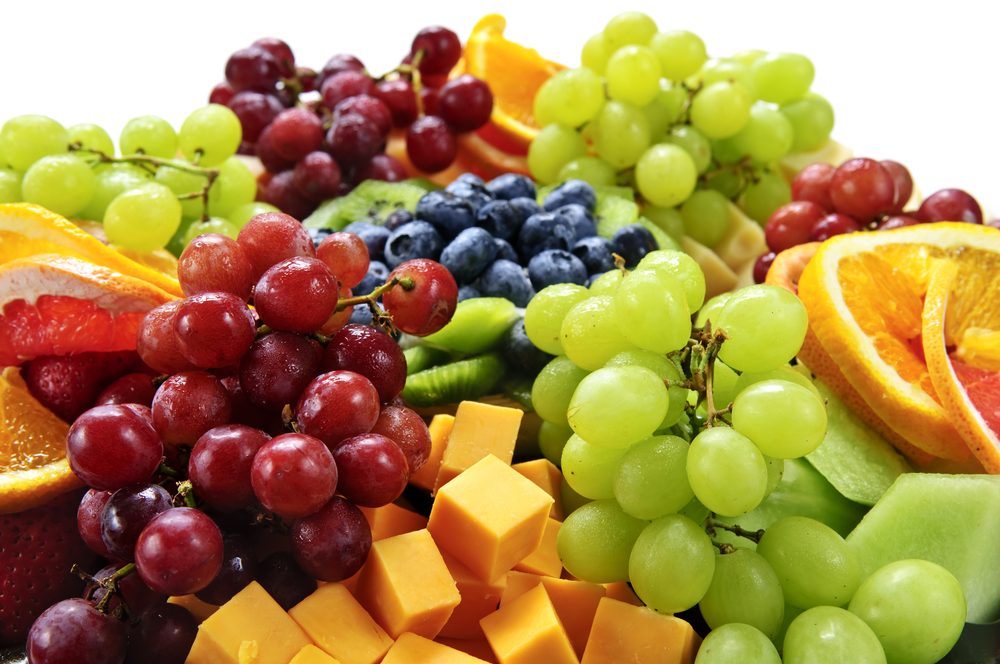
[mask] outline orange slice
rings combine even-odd
[[[115,250],[68,220],[39,206],[23,203],[13,204],[0,204],[0,263],[36,254],[53,253],[85,260],[111,269],[121,274],[146,281],[160,289],[180,297],[183,293],[176,279],[176,262],[163,251],[146,254]]]
[[[72,472],[65,456],[65,441],[69,426],[40,404],[30,393],[17,367],[7,367],[0,375],[0,514],[10,514],[35,507],[68,490],[84,485]]]
[[[799,294],[809,313],[811,330],[846,378],[881,420],[908,441],[930,454],[959,461],[968,456],[968,449],[936,389],[924,357],[922,342],[924,301],[934,266],[940,258],[954,262],[958,275],[953,285],[947,333],[950,339],[961,340],[970,329],[1000,330],[1000,231],[980,225],[947,222],[921,225],[885,232],[842,235],[825,242],[806,267],[799,282]]]
[[[87,351],[114,351],[135,349],[137,325],[146,312],[177,297],[148,282],[77,258],[58,254],[39,254],[13,260],[0,265],[0,366],[14,365],[41,355],[64,354]]]

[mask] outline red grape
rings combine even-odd
[[[407,459],[408,473],[410,476],[424,466],[430,455],[432,443],[429,430],[423,419],[411,409],[394,405],[384,406],[378,420],[370,433],[383,435],[393,441],[403,452]]]
[[[256,496],[266,508],[284,517],[295,518],[306,516],[317,511],[326,504],[338,488],[338,468],[330,451],[320,439],[301,433],[288,433],[273,438],[260,449],[254,459],[251,471],[251,479]]]
[[[235,424],[242,424],[265,432],[272,436],[287,432],[279,414],[264,410],[250,403],[246,398],[241,387],[238,376],[230,376],[220,380],[227,392],[232,406],[231,417],[231,422]]]
[[[305,219],[316,209],[317,205],[300,194],[294,183],[294,171],[287,170],[272,177],[267,184],[264,195],[265,201],[297,219]]]
[[[772,251],[762,255],[755,261],[753,271],[754,284],[761,284],[765,282],[768,271],[776,256],[776,254]]]
[[[253,42],[252,46],[260,47],[270,53],[277,61],[280,67],[280,76],[290,78],[295,75],[295,60],[294,55],[289,45],[282,40],[271,37],[264,37]]]
[[[378,153],[381,148],[384,138],[377,125],[369,119],[357,114],[352,113],[336,118],[327,133],[326,140],[327,151],[343,166],[355,166],[365,162]]]
[[[317,586],[316,580],[300,568],[291,554],[283,551],[277,551],[261,561],[258,570],[257,581],[280,606],[286,611],[300,602],[316,590]]]
[[[279,173],[294,167],[294,161],[289,160],[279,155],[275,149],[272,137],[272,129],[270,124],[260,134],[255,145],[254,152],[259,159],[266,170],[270,173]]]
[[[128,485],[146,482],[157,468],[163,455],[163,445],[157,434],[143,417],[124,405],[105,405],[93,408],[82,414],[69,429],[66,440],[66,455],[73,473],[91,488],[104,491],[113,491]]]
[[[773,252],[778,253],[809,241],[811,230],[826,214],[825,210],[815,203],[808,201],[794,201],[780,207],[770,216],[764,228],[767,245]]]
[[[390,402],[400,394],[405,384],[407,367],[405,356],[397,343],[384,331],[370,326],[358,324],[350,324],[340,329],[329,342],[324,355],[323,371],[348,370],[364,376],[375,386],[382,404]]]
[[[890,230],[903,227],[915,225],[919,224],[920,222],[910,216],[897,215],[888,217],[879,222],[875,229],[876,230]]]
[[[249,402],[273,412],[280,413],[286,404],[294,404],[306,387],[320,372],[320,361],[309,340],[291,332],[274,331],[258,339],[243,358],[238,372],[243,393]]]
[[[196,494],[214,509],[224,512],[236,511],[252,505],[256,499],[250,479],[251,468],[254,457],[260,448],[270,440],[270,436],[260,430],[240,424],[231,424],[213,428],[203,434],[198,440],[191,452],[188,464],[188,474]]]
[[[821,242],[838,235],[862,231],[863,227],[852,217],[838,213],[834,213],[823,217],[813,228],[810,236],[810,240],[816,242]]]
[[[454,134],[445,121],[436,116],[428,115],[413,122],[407,130],[406,144],[407,154],[415,166],[422,171],[429,173],[435,173],[445,169],[453,162],[457,154],[457,142]]]
[[[320,439],[332,450],[344,439],[370,431],[378,418],[380,408],[378,391],[366,377],[350,371],[333,371],[319,376],[308,385],[295,407],[295,414],[300,431]]]
[[[192,447],[207,430],[230,423],[231,407],[227,391],[216,377],[204,371],[191,371],[177,374],[169,378],[160,386],[153,400],[152,412],[155,429],[166,445],[173,447]]]
[[[138,325],[136,349],[143,362],[160,373],[172,374],[196,368],[189,360],[182,355],[177,345],[174,330],[174,317],[183,300],[173,300],[153,309],[146,314]]]
[[[359,284],[366,274],[370,262],[368,248],[364,241],[358,236],[352,233],[334,232],[324,238],[316,249],[316,257],[325,263],[330,270],[337,275],[339,283],[344,287],[351,288]]]
[[[421,105],[424,115],[429,116],[437,116],[437,107],[439,98],[437,89],[424,85],[419,93]]]
[[[157,515],[171,508],[173,503],[170,494],[162,487],[156,484],[138,484],[121,488],[115,492],[107,502],[102,512],[101,521],[103,541],[114,557],[127,562],[135,562],[134,549],[139,536],[148,522]]]
[[[354,70],[345,70],[325,78],[320,88],[324,107],[332,110],[344,99],[360,95],[369,95],[374,96],[376,90],[375,85],[371,78],[362,72]]]
[[[260,47],[252,46],[234,52],[227,61],[225,68],[226,79],[235,92],[240,92],[246,90],[269,90],[274,89],[281,76],[281,65],[270,53]]]
[[[185,661],[197,635],[198,621],[185,607],[175,604],[162,604],[150,608],[144,612],[138,625],[134,626],[129,634],[128,651],[125,664],[181,664]]]
[[[809,201],[818,205],[828,212],[833,212],[834,208],[830,194],[830,182],[837,168],[829,164],[820,162],[807,166],[795,176],[791,184],[793,201]]]
[[[111,554],[103,540],[101,525],[101,516],[104,506],[110,498],[113,492],[90,489],[83,497],[78,508],[77,517],[78,529],[82,539],[95,552],[106,558],[110,558]]]
[[[850,216],[864,223],[892,210],[896,206],[898,194],[893,176],[876,161],[868,158],[854,158],[839,166],[830,181],[830,191],[831,199],[837,212]]]
[[[221,569],[224,553],[223,539],[218,527],[208,515],[196,509],[182,507],[171,509],[153,518],[143,531],[135,547],[136,563],[140,576],[153,591],[172,596],[192,594],[207,586],[215,577]]]
[[[178,280],[185,295],[189,296],[204,292],[221,291],[230,293],[247,301],[251,294],[251,289],[254,283],[252,266],[245,252],[238,242],[222,234],[209,233],[196,236],[184,249],[177,263]]]
[[[111,616],[96,610],[88,601],[78,598],[62,600],[47,609],[33,623],[27,637],[26,649],[28,661],[34,664],[104,664],[123,661],[126,653],[127,637],[126,624]]]
[[[914,217],[922,223],[942,221],[954,221],[979,224],[983,224],[983,216],[981,208],[975,198],[963,190],[959,189],[943,189],[932,194],[924,200]]]
[[[297,256],[316,257],[315,245],[307,230],[295,218],[283,213],[268,212],[256,216],[249,220],[240,231],[237,240],[243,249],[252,266],[254,283],[259,280],[265,271],[280,261]]]
[[[419,64],[419,69],[422,74],[432,75],[437,74],[447,74],[455,65],[462,56],[462,45],[457,35],[449,29],[439,26],[432,26],[420,30],[414,39],[411,46],[411,54],[415,57],[419,52],[424,51]]]
[[[219,572],[209,584],[196,593],[196,597],[206,603],[218,606],[223,605],[255,579],[258,565],[256,553],[250,541],[240,535],[234,534],[223,535],[223,546],[224,550],[222,566]]]
[[[355,305],[345,307],[342,311],[335,311],[319,330],[320,333],[328,336],[333,334],[349,322]],[[351,298],[353,295],[351,289],[341,286],[339,293],[340,300]],[[322,355],[322,346],[320,350]]]
[[[395,127],[408,127],[418,116],[416,101],[416,96],[411,83],[403,79],[390,80],[377,83],[375,96],[382,100],[390,110],[392,114],[393,123]]]
[[[276,154],[282,158],[293,162],[299,160],[320,147],[323,137],[322,121],[315,113],[305,108],[291,108],[281,112],[271,124],[269,138]]]
[[[339,472],[338,492],[355,505],[376,508],[387,504],[398,498],[406,487],[408,476],[407,457],[391,439],[379,434],[368,433],[344,440],[336,449],[333,455]]]
[[[376,154],[367,162],[359,167],[355,175],[356,181],[371,180],[377,180],[389,182],[398,182],[408,178],[408,174],[404,166],[394,157],[387,154]]]
[[[227,81],[222,81],[214,86],[209,97],[209,103],[212,104],[227,105],[228,103],[236,93],[232,88]]]
[[[383,295],[383,301],[386,311],[392,315],[394,324],[399,330],[415,336],[426,336],[439,330],[451,320],[457,305],[458,286],[451,273],[439,263],[428,259],[415,259],[400,264],[388,276],[387,283],[396,277],[413,279],[415,286],[409,291],[398,285]]]
[[[174,328],[177,347],[186,358],[199,368],[220,368],[235,363],[249,349],[256,335],[256,325],[253,316],[244,299],[229,292],[206,292],[193,295],[185,299],[178,309],[174,318]]]
[[[890,160],[884,160],[879,162],[889,173],[892,177],[895,183],[897,192],[897,200],[896,205],[888,212],[893,215],[901,213],[911,197],[913,189],[913,182],[912,177],[907,168],[903,165],[897,162]]]
[[[293,184],[298,193],[305,198],[314,202],[321,202],[335,196],[341,183],[342,174],[339,166],[332,156],[322,151],[316,151],[307,155],[296,164],[293,173]]]
[[[437,114],[443,119],[458,133],[469,132],[480,128],[489,121],[494,102],[493,94],[485,81],[468,74],[464,74],[447,82],[440,90],[438,94]]]
[[[255,288],[254,304],[261,321],[273,329],[307,334],[319,329],[336,309],[338,298],[338,287],[336,279],[325,263],[314,257],[293,257],[275,264],[262,275]]]
[[[376,96],[362,94],[345,99],[338,103],[334,109],[334,119],[350,114],[357,114],[370,120],[378,127],[383,139],[387,137],[393,126],[392,113],[388,106]]]
[[[335,496],[316,513],[295,520],[292,525],[292,555],[300,567],[314,578],[329,582],[337,582],[349,578],[359,571],[367,558],[372,542],[370,525],[361,510],[343,498]]]
[[[347,71],[364,72],[365,68],[364,64],[355,56],[348,54],[337,54],[330,59],[324,66],[316,82],[317,89],[321,87],[323,82],[328,78],[342,72]]]
[[[235,113],[241,124],[243,140],[252,143],[257,141],[262,131],[284,110],[284,106],[278,98],[271,94],[265,94],[250,90],[246,90],[236,94],[228,101],[227,106]]]

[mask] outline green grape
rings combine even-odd
[[[652,434],[663,420],[667,410],[668,391],[662,379],[650,370],[637,366],[625,366],[599,369],[584,378],[577,387],[570,401],[567,413],[568,423],[575,433],[593,446],[605,448],[624,449]]]
[[[640,107],[646,106],[655,99],[660,90],[660,63],[656,54],[647,46],[629,45],[616,50],[607,63],[606,74],[608,95],[613,99],[625,101]]]
[[[624,276],[621,269],[613,269],[596,278],[589,288],[591,296],[610,295],[614,295]]]
[[[727,406],[735,400],[737,394],[735,387],[739,375],[722,361],[716,360],[713,365],[713,398],[716,408],[720,409]]]
[[[759,59],[767,54],[766,51],[754,49],[749,49],[738,52],[729,58],[729,59],[743,64],[748,67],[750,67]]]
[[[706,184],[708,188],[718,191],[731,200],[736,199],[743,190],[743,180],[737,173],[730,170],[724,170],[708,178]],[[726,142],[724,141],[715,141],[714,143]],[[715,147],[713,144],[713,153]]]
[[[20,202],[22,200],[21,189],[21,183],[22,177],[16,172],[10,169],[0,168],[0,204]]]
[[[756,60],[750,69],[759,97],[765,101],[778,104],[784,104],[804,97],[812,84],[815,72],[812,62],[803,55],[791,53],[771,53]]]
[[[90,200],[80,213],[80,217],[84,219],[101,222],[104,218],[106,210],[111,201],[122,193],[151,181],[153,177],[150,172],[136,165],[124,163],[110,164],[111,168],[102,169],[95,173],[94,192]]]
[[[242,129],[239,119],[232,110],[219,104],[210,104],[192,112],[184,121],[178,134],[178,144],[186,159],[203,167],[217,167],[236,153],[242,139]]]
[[[767,466],[768,477],[765,492],[765,498],[771,494],[775,490],[782,479],[784,474],[784,459],[776,458],[764,455],[765,462]]]
[[[698,501],[697,498],[693,498],[685,507],[678,511],[678,513],[689,518],[696,523],[703,523],[710,516],[711,512]]]
[[[631,104],[617,100],[611,100],[604,104],[593,123],[594,143],[598,155],[617,169],[623,169],[634,165],[648,148],[650,141],[649,124],[642,110]]]
[[[782,380],[765,380],[749,387],[738,394],[733,404],[733,428],[752,440],[765,454],[778,458],[798,458],[812,452],[824,441],[827,427],[826,411],[822,401],[806,388],[798,384]]]
[[[766,635],[753,626],[734,622],[724,625],[714,630],[706,636],[699,649],[694,664],[732,664],[736,662],[740,664],[781,664],[781,659],[776,648]]]
[[[566,413],[573,394],[580,382],[589,372],[577,366],[567,356],[559,356],[548,363],[539,373],[534,382],[532,389],[532,405],[541,419],[562,426],[568,426]]]
[[[763,225],[774,211],[791,201],[791,188],[787,181],[779,175],[772,173],[763,173],[756,182],[751,182],[746,189],[743,201],[743,209],[750,218]]]
[[[942,659],[953,647],[962,633],[967,616],[967,603],[961,585],[949,571],[933,562],[912,559],[892,562],[874,572],[858,589],[850,603],[848,610],[863,620],[877,636],[884,650],[888,664],[932,664]]]
[[[70,154],[62,154],[43,157],[34,163],[26,172],[21,183],[22,196],[26,202],[37,204],[65,217],[73,217],[84,208],[93,196],[95,177],[89,165],[82,160]]]
[[[665,357],[645,350],[633,350],[620,353],[611,358],[604,367],[639,366],[650,370],[663,380],[681,380],[681,374],[672,361]],[[663,420],[655,430],[659,431],[671,427],[679,421],[684,412],[684,407],[691,392],[692,391],[676,385],[668,387],[668,408]]]
[[[734,552],[717,556],[714,575],[710,587],[699,605],[702,615],[709,627],[715,629],[723,625],[741,623],[752,626],[771,639],[777,635],[781,627],[785,603],[781,586],[776,573],[760,555],[747,549],[738,549]]]
[[[112,158],[115,154],[114,144],[111,138],[105,130],[96,124],[83,123],[70,126],[67,131],[69,135],[71,143],[79,143],[84,148],[98,151]],[[86,156],[86,152],[78,156]]]
[[[756,552],[766,559],[778,576],[787,603],[805,609],[820,606],[843,606],[849,602],[860,585],[860,568],[856,556],[841,536],[821,522],[806,517],[792,516],[780,520],[770,525],[757,545]]]
[[[227,217],[229,213],[239,207],[253,202],[257,194],[257,180],[240,158],[233,156],[224,161],[218,168],[219,173],[209,190],[208,213],[214,216]]]
[[[587,146],[581,135],[571,127],[555,123],[544,127],[533,140],[528,150],[527,161],[529,169],[533,177],[542,184],[550,184],[556,182],[560,171],[567,163],[586,154]]]
[[[703,134],[693,127],[688,125],[681,125],[672,128],[666,137],[665,141],[683,148],[693,158],[698,174],[706,172],[712,161],[712,150],[710,142]]]
[[[730,221],[729,214],[730,201],[724,195],[713,189],[702,189],[691,194],[681,207],[680,212],[684,224],[685,234],[709,248],[714,247],[725,235],[729,228]]]
[[[790,152],[797,153],[809,152],[819,149],[828,141],[834,125],[834,109],[826,99],[815,93],[810,93],[804,98],[781,106],[780,110],[791,123],[794,133],[794,138]]]
[[[525,332],[534,345],[545,352],[554,355],[560,355],[564,353],[560,337],[561,328],[566,315],[575,305],[591,296],[587,288],[574,284],[555,284],[547,287],[538,292],[529,302],[525,311],[524,322]]]
[[[667,108],[659,99],[661,92],[658,92],[656,97],[648,104],[641,108],[648,121],[651,139],[654,143],[658,142],[662,142],[662,136],[673,122],[671,109]]]
[[[569,359],[584,369],[591,371],[602,367],[611,357],[620,352],[637,348],[634,344],[628,341],[622,332],[617,321],[613,297],[609,295],[601,295],[592,297],[577,304],[567,313],[560,332],[563,349]]]
[[[644,198],[657,205],[664,206],[675,206],[687,199],[693,192],[697,183],[697,168],[694,160],[686,150],[674,144],[659,144],[651,147],[642,154],[636,165],[635,174],[637,185]]]
[[[568,440],[573,434],[572,429],[567,426],[552,423],[543,420],[539,429],[538,438],[538,443],[539,449],[544,457],[558,467],[561,466],[562,451]]]
[[[749,119],[752,102],[751,95],[743,85],[734,82],[720,81],[707,86],[694,95],[690,109],[691,123],[708,138],[717,139],[733,136],[743,128]]]
[[[706,290],[706,284],[704,275],[698,263],[687,254],[680,251],[658,250],[647,254],[638,264],[635,271],[654,270],[665,270],[680,282],[684,290],[685,300],[689,311],[698,311],[702,306]],[[649,209],[645,208],[644,213]]]
[[[660,91],[657,96],[656,103],[666,109],[670,125],[679,121],[686,101],[689,95],[689,90],[682,85],[676,85],[664,79],[660,83]]]
[[[684,285],[667,270],[637,270],[624,277],[614,297],[614,309],[620,331],[628,341],[640,348],[662,354],[683,348],[690,336],[690,315],[685,299]]]
[[[574,433],[566,442],[561,457],[561,467],[564,477],[571,487],[582,496],[596,500],[612,498],[614,494],[612,486],[616,468],[625,451],[624,449],[610,449],[590,444]]]
[[[186,239],[187,230],[200,219],[186,218],[182,218],[181,222],[169,241],[165,247],[166,250],[177,258],[180,258],[186,245]]]
[[[610,583],[630,580],[630,556],[637,539],[647,526],[647,522],[635,518],[625,513],[614,499],[592,501],[579,507],[566,517],[557,535],[557,551],[565,569],[576,578],[595,583]]]
[[[735,142],[732,137],[724,139],[710,140],[710,146],[714,159],[723,165],[730,165],[735,164],[743,160],[746,155],[738,146]],[[734,198],[742,188],[742,180],[738,179],[735,191],[731,194],[727,194],[727,197]]]
[[[613,52],[627,45],[646,45],[657,31],[657,26],[653,19],[644,13],[633,11],[619,13],[606,24],[603,34],[608,45],[609,51]]]
[[[661,517],[647,526],[635,541],[629,561],[629,579],[637,595],[649,608],[662,613],[677,613],[691,608],[701,600],[710,585],[715,565],[715,550],[708,536],[694,521],[683,515],[673,514]]]
[[[676,240],[680,240],[684,235],[684,231],[683,222],[679,212],[674,208],[648,204],[643,207],[642,214],[652,222]]]
[[[142,116],[130,120],[122,130],[119,140],[119,147],[123,156],[140,153],[148,156],[169,159],[175,158],[177,150],[177,134],[167,121],[155,116]]]
[[[582,49],[581,58],[581,62],[582,66],[590,69],[600,76],[605,74],[607,62],[610,57],[612,52],[608,47],[603,31],[589,38]]]
[[[116,197],[108,206],[104,220],[104,229],[110,242],[125,247],[134,251],[147,252],[162,248],[169,242],[181,223],[182,216],[181,205],[172,191],[164,185],[151,182],[125,192]]]
[[[560,483],[560,496],[562,501],[562,505],[564,517],[568,516],[584,505],[593,502],[591,499],[582,496],[572,489],[568,482],[567,483],[564,477]]]
[[[589,156],[583,156],[568,162],[559,172],[557,179],[560,183],[572,179],[584,180],[593,186],[615,186],[617,179],[617,174],[614,168],[607,162],[599,157]]]
[[[779,650],[783,649],[784,638],[788,628],[793,620],[799,616],[804,610],[791,605],[786,602],[784,608],[784,615],[781,628],[777,636],[772,641]]]
[[[13,170],[7,160],[6,156],[3,151],[0,145],[0,169]]]
[[[787,364],[771,371],[761,372],[745,372],[741,374],[736,384],[736,392],[738,394],[750,386],[757,383],[768,380],[781,380],[795,383],[804,387],[814,394],[819,400],[823,400],[822,395],[809,378]]]
[[[651,520],[683,509],[695,497],[686,476],[686,460],[689,444],[684,439],[671,435],[651,436],[637,443],[624,452],[613,475],[613,495],[625,512],[637,518]]]
[[[847,662],[854,664],[886,664],[887,659],[877,636],[861,619],[846,610],[832,606],[819,606],[803,612],[791,622],[783,639],[783,664],[843,664]]]
[[[185,234],[184,239],[185,246],[198,236],[211,233],[223,235],[231,239],[236,240],[240,230],[233,224],[225,219],[217,217],[211,217],[206,221],[197,220],[189,226]]]
[[[703,86],[707,86],[719,82],[732,82],[739,83],[750,95],[753,101],[757,98],[754,81],[748,66],[735,60],[720,58],[714,58],[705,62],[701,68],[691,80]]]
[[[694,33],[684,30],[674,30],[669,32],[653,34],[649,42],[649,46],[655,53],[659,59],[663,76],[673,81],[681,81],[696,73],[707,60],[706,48],[701,38]]]
[[[592,119],[600,109],[605,100],[603,83],[597,73],[586,67],[573,69],[563,69],[547,80],[539,89],[534,99],[533,109],[536,120],[540,126],[556,123],[576,127]]]
[[[231,211],[226,217],[230,221],[238,228],[241,228],[253,217],[266,212],[281,212],[278,208],[267,203],[261,202],[251,202],[240,206]]]
[[[701,306],[695,319],[694,328],[703,329],[707,322],[711,321],[713,329],[718,326],[716,324],[720,313],[725,304],[732,296],[733,292],[725,292],[710,299]]]
[[[158,168],[155,177],[155,181],[167,187],[178,197],[193,194],[200,194],[208,182],[207,176],[172,166],[169,164],[176,164],[182,167],[189,165],[180,160],[171,160]],[[205,202],[202,196],[180,200],[183,217],[200,218],[205,212]]]
[[[761,452],[751,440],[726,426],[717,426],[705,430],[692,440],[687,460],[687,471],[690,484],[699,501],[714,512],[723,516],[739,516],[753,509],[763,500],[767,485],[768,476],[766,463]]]
[[[783,288],[761,284],[740,289],[728,301],[720,314],[717,327],[725,329],[730,338],[721,346],[719,358],[738,371],[762,372],[775,369],[789,362],[801,348],[808,325],[808,318],[805,308],[796,296]]]
[[[67,153],[70,140],[69,134],[63,126],[49,117],[40,115],[21,115],[7,120],[0,129],[0,151],[13,170],[24,172],[37,161],[46,156]]]
[[[783,156],[791,150],[794,139],[794,132],[792,124],[782,112],[763,102],[756,102],[751,109],[749,120],[742,130],[730,139],[736,148],[752,157],[755,161],[771,161]]]

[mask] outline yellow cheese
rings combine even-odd
[[[578,659],[543,585],[539,585],[482,620],[481,624],[487,639],[501,664],[580,664]]]
[[[253,664],[285,664],[311,641],[304,631],[298,626],[258,583],[252,582],[201,624],[195,642],[186,660],[186,664],[242,664],[240,655],[242,649],[244,660],[256,651],[256,656],[252,658]]]
[[[289,614],[322,650],[343,664],[374,664],[380,661],[394,642],[341,583],[327,583],[290,610]]]
[[[194,594],[182,596],[174,596],[169,598],[168,602],[182,606],[190,611],[200,624],[220,608],[215,605],[209,604],[197,598]]]
[[[627,582],[623,581],[618,581],[610,583],[603,584],[606,590],[607,597],[637,606],[645,606],[643,602],[639,599]]]
[[[304,647],[288,664],[340,664],[338,661],[327,654],[315,645],[310,644]]]
[[[495,654],[489,644],[484,637],[480,639],[469,640],[450,638],[440,636],[435,639],[435,642],[455,649],[492,664],[499,664]]]
[[[461,600],[455,583],[430,533],[424,529],[388,538],[374,543],[359,576],[354,595],[377,623],[395,640],[406,631],[431,639],[437,635]]]
[[[559,578],[563,568],[557,549],[557,536],[562,523],[549,517],[542,540],[538,548],[515,565],[514,569],[519,571],[552,577]]]
[[[517,563],[538,547],[542,540],[553,498],[497,457],[490,454],[440,489],[431,511],[428,529],[439,547],[453,555],[487,583],[498,579]]]
[[[675,617],[658,613],[645,607],[638,607],[606,597],[600,600],[581,664],[605,664],[609,662],[628,662],[632,664],[693,664],[701,639],[687,622]]]
[[[737,277],[734,271],[727,266],[713,251],[685,235],[680,243],[684,251],[688,254],[698,263],[704,274],[706,282],[706,300],[719,294],[733,290],[737,282]]]
[[[753,263],[761,255],[769,251],[762,226],[749,218],[733,203],[729,203],[729,225],[726,232],[722,238],[712,249],[725,264],[734,272],[739,273],[747,263]]]
[[[507,586],[501,601],[501,608],[510,604],[532,589],[540,585],[544,586],[551,602],[563,626],[578,657],[583,655],[597,608],[600,601],[605,595],[605,589],[602,585],[578,580],[558,579],[515,571],[511,571],[507,576]]]
[[[498,581],[491,583],[482,580],[469,568],[449,553],[442,551],[443,558],[461,596],[461,602],[455,609],[448,621],[439,633],[439,637],[447,637],[470,640],[481,640],[485,638],[479,621],[497,609],[507,584],[507,577],[503,576]]]
[[[411,633],[404,633],[395,643],[387,654],[382,664],[483,664],[483,660],[474,657],[461,651]]]
[[[555,499],[550,512],[550,517],[563,522],[564,518],[561,495],[562,473],[552,462],[544,458],[512,465],[512,467]]]
[[[458,406],[453,427],[443,454],[441,466],[435,484],[435,492],[462,472],[491,454],[509,465],[512,459],[523,410],[498,406],[472,401],[463,401]]]
[[[373,542],[406,533],[424,529],[427,523],[427,519],[421,515],[392,503],[375,508],[360,507],[371,528]]]
[[[428,427],[431,435],[432,446],[428,461],[415,473],[409,477],[409,483],[429,492],[433,492],[444,452],[453,427],[455,417],[447,414],[436,414]]]

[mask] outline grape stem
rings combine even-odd
[[[177,479],[181,477],[181,473],[166,464],[165,457],[163,457],[158,467],[157,472],[170,478]]]
[[[710,534],[714,536],[714,530],[718,528],[749,540],[758,543],[765,533],[764,529],[753,531],[748,530],[736,525],[731,525],[723,522],[713,517],[706,519],[705,525],[711,530]]]
[[[184,506],[195,509],[198,509],[197,503],[195,497],[192,484],[190,480],[184,480],[178,484],[176,497],[174,497],[175,502],[179,496],[184,502]]]
[[[416,285],[412,278],[406,277],[395,277],[385,284],[376,288],[368,295],[346,298],[339,301],[337,307],[337,312],[341,312],[348,307],[363,304],[372,304],[384,294],[397,285],[401,286],[406,291],[411,291]]]
[[[425,115],[425,111],[420,93],[422,88],[422,84],[421,75],[419,71],[419,66],[425,54],[425,50],[420,48],[414,56],[410,67],[411,75],[411,81],[416,103],[418,118],[423,118]]]
[[[726,542],[718,542],[712,539],[712,544],[720,550],[720,554],[726,554],[735,553],[737,550],[737,548],[731,544]]]
[[[135,563],[129,563],[118,570],[113,574],[105,579],[98,581],[94,579],[97,583],[107,591],[104,596],[95,607],[98,611],[107,614],[111,598],[117,594],[123,606],[125,601],[119,590],[118,582],[123,578],[135,572],[137,568]]]
[[[676,380],[668,379],[664,381],[667,387],[678,386],[699,392],[699,404],[705,400],[707,413],[705,428],[717,426],[731,426],[731,424],[723,415],[731,412],[731,405],[718,411],[714,401],[714,365],[722,345],[729,337],[722,329],[712,330],[711,323],[707,322],[704,328],[693,330],[691,338],[685,348],[670,355],[671,359],[681,370],[682,375],[691,375],[689,380]],[[688,371],[683,371],[685,362],[688,366]]]
[[[614,261],[615,268],[621,270],[623,278],[629,274],[629,273],[625,266],[625,259],[621,256],[613,252],[612,254]]]

